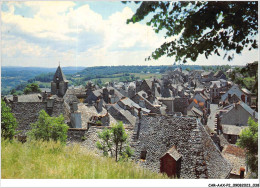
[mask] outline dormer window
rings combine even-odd
[[[140,159],[142,160],[146,160],[147,151],[141,151],[141,154]]]

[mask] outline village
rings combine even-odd
[[[258,117],[256,99],[250,91],[232,82],[228,77],[232,69],[225,72],[219,70],[215,73],[203,70],[182,70],[182,67],[166,71],[160,79],[155,77],[131,82],[109,82],[102,88],[89,81],[85,86],[77,87],[69,86],[68,81],[59,65],[50,84],[52,89],[43,89],[41,93],[23,95],[3,96],[4,100],[11,108],[12,112],[17,120],[20,139],[26,139],[26,134],[30,129],[30,124],[36,122],[39,113],[43,108],[50,116],[57,116],[63,114],[65,122],[69,126],[67,144],[79,143],[83,147],[93,150],[97,150],[98,132],[110,127],[121,120],[129,136],[128,141],[134,150],[133,160],[145,168],[155,172],[165,173],[170,177],[175,177],[183,179],[205,179],[244,178],[249,170],[246,161],[245,150],[238,147],[236,143],[242,130],[247,127],[249,117],[258,122]]]

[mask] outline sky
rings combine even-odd
[[[164,56],[158,60],[144,61],[153,51],[166,41],[171,39],[164,39],[163,34],[156,34],[151,27],[147,26],[144,21],[139,23],[131,24],[126,24],[126,20],[133,15],[140,4],[130,3],[124,4],[119,1],[55,1],[28,1],[20,2],[8,1],[1,4],[1,66],[48,67],[57,67],[59,64],[64,67],[69,66],[82,66],[86,67],[97,66],[138,65],[172,65],[174,62],[174,57],[169,58]],[[258,50],[253,50],[249,51],[246,49],[240,54],[235,56],[234,60],[229,62],[221,57],[216,56],[212,56],[206,59],[204,55],[199,56],[196,62],[188,62],[187,65],[195,64],[200,65],[243,65],[258,60]]]

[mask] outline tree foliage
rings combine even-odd
[[[219,49],[222,49],[225,53],[223,57],[227,57],[230,62],[234,57],[234,52],[240,54],[244,48],[254,49],[258,47],[258,42],[255,36],[258,34],[258,1],[220,1],[216,2],[212,1],[207,1],[203,2],[199,1],[182,1],[178,2],[164,1],[143,1],[132,18],[128,19],[127,23],[133,23],[140,22],[152,14],[152,18],[147,23],[148,26],[152,26],[156,33],[165,32],[165,38],[170,38],[171,41],[164,43],[151,54],[147,59],[157,59],[164,55],[170,57],[175,56],[175,60],[178,62],[185,62],[189,59],[195,62],[199,54],[204,54],[207,59],[210,55],[214,54],[221,56]],[[171,40],[173,36],[175,39]]]
[[[38,140],[43,139],[41,140],[47,141],[51,140],[58,141],[58,140],[62,143],[66,143],[67,136],[67,132],[69,127],[64,122],[64,118],[62,114],[58,117],[51,117],[43,110],[41,110],[39,114],[39,116],[37,122],[31,124],[31,128],[33,128],[28,132],[28,136],[32,139]]]
[[[254,121],[250,116],[248,120],[248,125],[249,127],[244,129],[240,135],[240,139],[238,140],[237,145],[245,149],[246,149],[247,161],[247,163],[252,172],[256,174],[257,177],[258,175],[258,123]]]
[[[27,84],[24,90],[24,94],[35,93],[39,93],[42,91],[39,89],[39,85],[35,83],[30,83],[32,84]]]
[[[13,138],[16,133],[15,129],[17,128],[17,123],[15,118],[11,112],[11,110],[1,98],[1,137],[3,137],[5,139],[13,139]]]
[[[128,135],[127,135],[122,122],[118,122],[115,126],[114,124],[111,129],[109,129],[105,128],[103,131],[98,134],[98,136],[101,140],[101,143],[99,140],[96,144],[98,149],[102,150],[104,155],[106,156],[110,155],[111,157],[115,157],[115,160],[118,161],[119,159],[123,160],[128,158],[132,156],[133,155],[133,151],[130,147],[126,142],[128,137]]]

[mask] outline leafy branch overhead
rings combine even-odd
[[[244,48],[249,48],[249,50],[258,48],[258,43],[256,36],[258,33],[258,2],[254,1],[225,1],[219,2],[207,1],[209,2],[191,1],[174,2],[166,1],[143,1],[140,5],[136,12],[132,17],[133,18],[127,20],[127,24],[139,22],[151,16],[150,20],[145,23],[149,26],[152,26],[156,33],[160,32],[165,33],[165,38],[170,38],[171,40],[164,43],[158,48],[146,59],[148,60],[157,59],[164,55],[170,57],[175,56],[175,60],[178,62],[187,62],[188,59],[195,61],[200,54],[204,54],[206,58],[211,55],[215,54],[221,56],[219,51],[220,49],[224,51],[223,58],[227,57],[229,61],[233,59],[235,53],[240,54]]]

